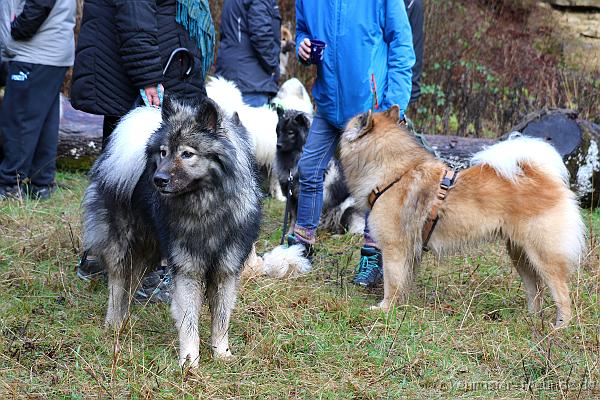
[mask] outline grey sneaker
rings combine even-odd
[[[81,279],[88,282],[97,279],[107,279],[107,275],[105,270],[94,256],[89,254],[89,251],[85,250],[83,254],[78,265],[76,275]]]
[[[24,186],[16,185],[0,185],[0,201],[4,200],[15,199],[20,199],[24,197],[26,193],[26,190]]]
[[[39,186],[37,185],[30,185],[29,197],[33,199],[40,200],[45,200],[49,199],[56,190],[56,184],[52,184],[50,185]]]
[[[166,267],[161,267],[148,275],[144,278],[134,296],[135,300],[140,303],[157,302],[162,302],[170,304],[172,299],[172,295],[171,293],[173,284],[172,279],[172,274],[170,269]]]

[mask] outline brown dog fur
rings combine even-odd
[[[547,285],[557,308],[556,327],[566,325],[571,317],[571,308],[568,285],[569,273],[578,265],[585,243],[583,224],[574,195],[560,178],[544,170],[534,163],[519,163],[521,172],[516,180],[507,179],[491,166],[486,164],[476,165],[460,172],[456,182],[439,208],[439,220],[428,245],[437,256],[448,250],[457,250],[468,244],[499,237],[506,240],[510,256],[524,283],[530,312],[540,314],[542,305],[542,287]],[[382,188],[401,176],[401,179],[378,199],[370,213],[369,222],[371,231],[382,250],[384,263],[384,299],[376,308],[387,311],[399,299],[404,299],[410,288],[413,269],[420,263],[422,248],[422,230],[435,199],[442,175],[448,167],[422,148],[408,131],[399,124],[399,109],[395,106],[386,112],[361,114],[350,121],[341,140],[341,159],[351,193],[366,210],[368,194],[377,186]]]

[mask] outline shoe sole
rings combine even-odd
[[[79,270],[77,270],[76,274],[78,278],[79,278],[84,281],[89,282],[101,278],[104,274],[104,272],[100,272],[91,274],[84,274]]]

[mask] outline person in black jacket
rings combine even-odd
[[[8,61],[8,78],[0,118],[3,135],[3,157],[0,163],[0,200],[8,198],[21,197],[25,194],[38,199],[48,199],[55,188],[56,155],[58,142],[60,90],[66,71],[73,62],[76,6],[73,0],[17,0],[3,3],[2,15],[6,16],[7,6],[10,16],[16,16],[10,25],[10,35],[6,30],[8,25],[3,25],[2,59]]]
[[[159,93],[161,84],[166,92],[182,99],[196,100],[205,96],[204,79],[213,59],[214,29],[207,0],[85,0],[82,23],[77,45],[71,92],[71,103],[75,109],[104,116],[104,141],[108,138],[119,118],[129,111],[143,91],[152,105],[160,106]],[[182,79],[188,66],[184,59],[176,59],[163,77],[163,70],[173,50],[182,47],[194,54],[195,66],[189,77]]]
[[[216,74],[236,83],[242,94],[245,103],[252,106],[259,107],[267,103],[270,97],[274,96],[278,90],[277,82],[279,74],[280,33],[281,19],[276,0],[225,0],[222,11],[220,30],[220,42],[217,61]]]

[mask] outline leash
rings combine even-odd
[[[192,75],[195,65],[194,57],[191,51],[187,48],[179,47],[172,51],[163,69],[162,74],[164,77],[177,56],[181,64],[182,63],[187,62],[186,69],[181,72],[179,78],[180,81],[185,81]],[[145,92],[144,88],[140,88],[139,91],[140,95],[134,103],[134,108],[140,105],[150,106],[150,103]],[[160,103],[162,106],[164,94],[160,85],[157,85],[157,91]]]
[[[422,235],[422,247],[423,251],[429,251],[428,243],[436,226],[439,219],[438,210],[439,208],[446,198],[449,191],[453,186],[456,180],[458,173],[457,171],[446,169],[440,180],[439,186],[437,191],[436,198],[433,203],[427,220],[423,228]],[[404,174],[386,186],[382,190],[377,186],[369,193],[368,202],[372,210],[376,201],[388,190],[401,180],[405,174]]]
[[[287,182],[286,199],[286,204],[285,208],[283,225],[282,230],[282,236],[280,241],[280,245],[284,245],[285,238],[287,233],[289,220],[288,219],[291,215],[291,200],[293,184],[294,178],[293,177],[292,170],[290,170],[289,175]]]

